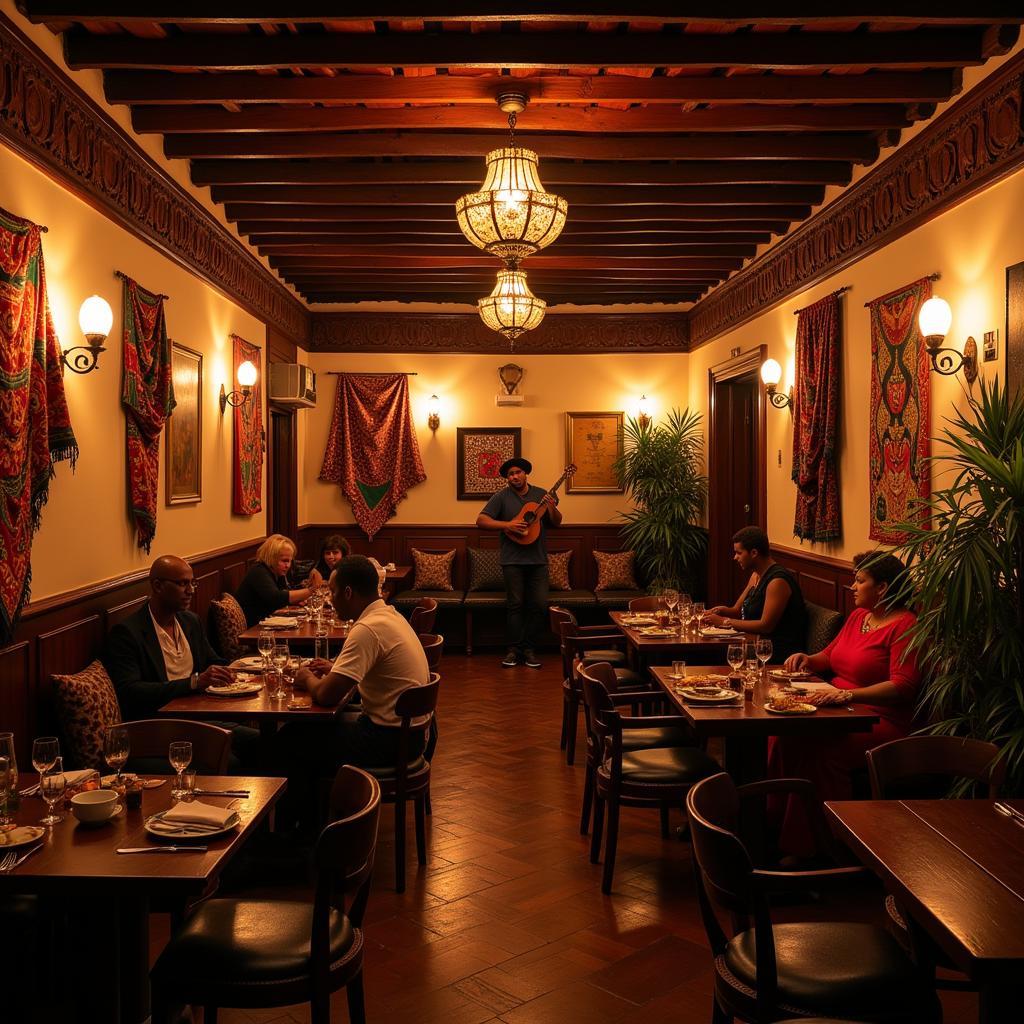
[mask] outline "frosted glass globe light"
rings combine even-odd
[[[498,272],[496,286],[490,295],[478,301],[478,308],[482,320],[489,328],[498,332],[511,341],[526,331],[536,328],[543,321],[547,303],[533,295],[528,286],[525,271],[507,269]]]
[[[780,363],[774,359],[768,359],[762,364],[761,371],[761,377],[764,384],[770,386],[777,386],[781,379],[782,373],[782,369]]]
[[[257,370],[254,364],[250,361],[245,361],[238,367],[237,377],[239,385],[243,388],[250,388],[256,383],[257,377]]]
[[[925,339],[936,338],[942,339],[948,334],[952,321],[952,312],[948,303],[943,299],[937,296],[933,296],[922,305],[919,315],[919,326],[920,332]]]
[[[79,325],[82,333],[92,345],[101,344],[108,336],[112,328],[113,320],[113,312],[108,302],[99,295],[92,295],[82,303],[79,313]]]

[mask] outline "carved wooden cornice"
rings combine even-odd
[[[510,344],[498,334],[486,328],[476,314],[416,314],[316,313],[312,321],[312,350],[319,352],[382,352],[485,354],[508,354]],[[685,313],[671,314],[549,314],[538,328],[515,339],[515,354],[579,354],[683,352],[687,350],[687,326]]]
[[[695,348],[761,314],[790,295],[803,290],[878,249],[1020,167],[1024,161],[1024,58],[1021,52],[993,75],[823,210],[697,304],[688,313],[691,344]]]
[[[64,72],[32,44],[6,16],[0,13],[0,138],[58,182],[213,285],[256,316],[300,341],[309,334],[309,312],[243,245],[157,165]]]

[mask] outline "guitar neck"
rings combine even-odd
[[[554,498],[558,489],[565,481],[569,473],[566,470],[559,478],[556,482],[546,493]]]

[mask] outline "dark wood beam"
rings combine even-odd
[[[468,243],[412,245],[378,246],[363,244],[332,245],[311,241],[297,243],[278,242],[257,246],[263,255],[317,255],[347,257],[400,257],[419,253],[432,256],[456,255],[465,251]],[[744,259],[752,257],[757,249],[754,245],[708,244],[690,244],[620,245],[613,238],[591,245],[566,245],[559,242],[554,252],[563,256],[576,255],[587,256],[594,253],[631,256],[702,256]]]
[[[737,159],[666,164],[620,163],[580,164],[544,161],[541,178],[547,188],[565,184],[672,185],[702,183],[814,183],[847,184],[851,177],[850,164],[839,160],[782,160]],[[484,171],[478,161],[461,161],[382,164],[323,160],[306,163],[256,160],[229,160],[225,161],[193,161],[191,168],[191,179],[197,186],[236,184],[267,185],[292,184],[454,184],[470,191],[479,188]],[[749,157],[757,156],[756,147],[751,143]]]
[[[633,232],[603,231],[590,234],[561,234],[558,244],[572,246],[671,245],[736,245],[753,246],[770,242],[771,235],[746,232],[720,233],[686,232]],[[340,233],[298,236],[286,234],[251,234],[248,240],[251,245],[262,247],[284,244],[310,246],[338,245],[343,246],[351,244],[398,248],[405,246],[414,246],[418,248],[469,244],[463,235],[457,231],[442,235],[403,234],[374,236]]]
[[[351,237],[385,237],[398,235],[441,240],[451,237],[463,238],[453,218],[446,222],[391,221],[383,222],[298,222],[263,220],[239,220],[236,225],[240,234],[295,237],[308,235],[312,237],[341,234]],[[747,224],[686,221],[682,222],[662,222],[653,218],[650,222],[623,223],[569,222],[560,237],[567,238],[614,234],[620,236],[639,234],[667,234],[686,240],[710,235],[724,241],[768,241],[772,235],[786,230],[787,222],[760,222]]]
[[[235,70],[301,68],[460,67],[487,68],[721,67],[740,66],[756,68],[911,67],[934,68],[980,64],[995,48],[1005,51],[1015,43],[1019,29],[1007,24],[992,37],[979,27],[937,28],[869,33],[811,32],[711,34],[534,32],[530,33],[341,33],[256,35],[188,34],[160,39],[140,38],[130,35],[96,35],[77,30],[64,34],[65,56],[69,68],[208,69]]]
[[[348,282],[383,284],[421,283],[434,284],[446,282],[492,288],[495,280],[496,267],[486,268],[421,268],[409,267],[384,269],[317,267],[289,267],[284,271],[291,281],[325,282],[343,285]],[[564,283],[593,285],[608,282],[628,283],[632,286],[676,285],[681,284],[703,285],[721,280],[723,272],[716,272],[674,269],[657,271],[618,269],[609,271],[599,270],[586,271],[530,268],[529,281],[548,286]]]
[[[928,118],[934,111],[934,104],[919,105],[913,112],[904,104],[862,104],[836,107],[807,105],[787,106],[748,104],[688,110],[659,106],[622,110],[592,106],[547,106],[528,111],[522,118],[532,130],[608,134],[629,134],[705,132],[870,131],[907,127],[914,118]],[[136,133],[187,134],[338,132],[487,129],[500,126],[501,116],[493,104],[474,106],[447,106],[384,108],[322,106],[298,107],[253,106],[234,111],[212,106],[151,106],[132,110],[132,126]]]
[[[540,254],[530,257],[529,270],[541,268],[608,270],[620,268],[641,270],[676,269],[719,271],[739,270],[743,261],[739,258],[696,256],[663,256],[655,257],[627,255],[616,252],[601,256]],[[336,266],[340,270],[349,266],[387,268],[396,267],[483,267],[495,271],[499,269],[492,257],[484,255],[404,255],[394,256],[291,256],[277,255],[269,257],[269,262],[274,269],[292,266]]]
[[[834,104],[873,102],[917,104],[943,102],[960,91],[962,76],[957,69],[940,71],[867,73],[820,76],[769,74],[724,77],[678,76],[638,77],[630,75],[544,75],[516,80],[528,93],[531,110],[547,104],[614,102],[677,105],[685,103]],[[510,86],[507,78],[495,75],[463,77],[443,75],[417,77],[370,75],[284,77],[239,73],[185,75],[154,71],[108,71],[103,78],[107,101],[132,105],[213,103],[226,104],[303,104],[325,102],[367,102],[472,104],[493,103],[497,94]]]
[[[543,297],[549,307],[563,304],[584,305],[639,304],[673,304],[697,301],[702,292],[669,292],[637,293],[632,291],[596,293],[592,291],[568,292],[559,291]],[[302,294],[311,303],[345,302],[352,303],[376,301],[397,302],[457,302],[475,306],[479,295],[469,292],[456,292],[437,290],[433,292],[407,294],[400,292],[375,291],[369,292],[347,290],[322,292],[311,290]]]

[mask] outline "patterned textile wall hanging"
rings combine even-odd
[[[426,480],[411,415],[407,376],[403,374],[339,374],[334,411],[320,476],[321,480],[338,484],[352,508],[355,519],[370,540],[394,514],[398,503],[406,497],[409,488]]]
[[[930,495],[930,472],[928,464],[930,425],[930,394],[929,361],[918,326],[919,307],[932,295],[931,279],[924,278],[868,303],[871,324],[870,477],[870,539],[892,544],[899,544],[907,536],[894,525],[922,517],[912,506],[914,499],[927,499]]]
[[[249,399],[233,409],[234,428],[233,433],[233,514],[252,515],[262,511],[263,457],[262,389],[261,385],[262,373],[258,374]],[[261,369],[261,349],[236,335],[232,335],[233,345],[233,381],[237,381],[238,368],[248,360]]]
[[[130,278],[123,276],[124,287],[122,404],[127,422],[127,470],[130,514],[136,526],[138,546],[149,552],[156,528],[160,436],[167,417],[175,406],[172,378],[171,353],[164,315],[164,296],[147,291]]]
[[[79,451],[70,420],[64,389],[60,342],[55,333],[48,306],[40,227],[0,208],[0,647],[10,643],[19,615],[30,594],[32,537],[38,528],[56,461],[69,460],[74,470]]]
[[[841,534],[837,457],[840,392],[842,311],[839,294],[832,294],[799,311],[796,344],[792,476],[797,488],[794,534],[802,539],[821,542],[839,539]]]

